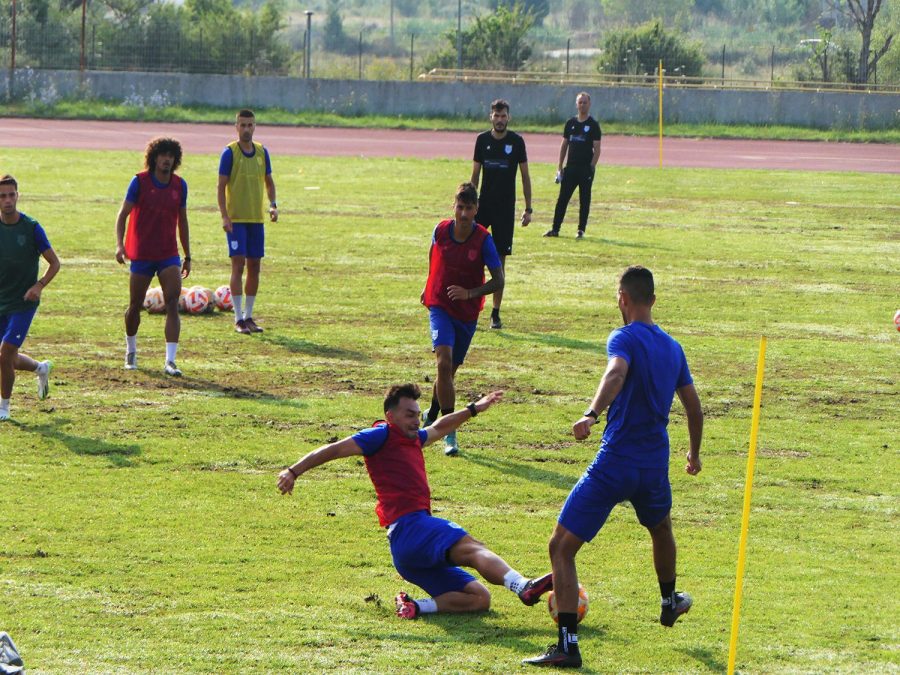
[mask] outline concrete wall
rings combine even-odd
[[[224,107],[277,107],[299,112],[307,110],[342,114],[486,116],[490,100],[501,97],[510,100],[513,115],[560,122],[573,113],[575,96],[582,87],[527,84],[486,84],[466,82],[391,82],[161,73],[87,72],[83,82],[76,71],[17,71],[14,93],[20,98],[45,99],[83,95],[120,102],[129,98],[136,103],[200,104]],[[900,128],[900,94],[764,90],[752,91],[720,89],[699,90],[670,87],[664,93],[665,118],[669,122],[771,125],[782,124],[806,127],[866,129]],[[594,114],[602,121],[656,121],[658,94],[653,88],[622,87],[588,87],[594,101]],[[8,72],[0,76],[0,91],[9,91]]]

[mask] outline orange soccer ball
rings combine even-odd
[[[587,592],[583,585],[579,583],[577,616],[579,624],[584,618],[588,611],[589,600]],[[558,624],[558,612],[555,593],[551,591],[548,596],[548,610],[554,622]]]

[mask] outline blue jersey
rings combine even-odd
[[[385,443],[388,437],[388,424],[379,424],[379,425],[361,430],[352,436],[353,441],[362,449],[364,456],[371,456],[380,450]],[[427,429],[420,429],[418,432],[419,440],[424,444],[427,440]]]
[[[646,468],[668,467],[669,443],[667,427],[672,402],[676,390],[693,382],[682,347],[658,326],[639,322],[634,322],[611,332],[607,342],[607,358],[619,357],[625,359],[629,367],[623,387],[609,407],[599,454],[607,453],[623,460],[632,466]]]
[[[220,162],[218,171],[219,175],[228,177],[231,174],[234,158],[230,147],[226,147],[220,157]],[[265,175],[271,175],[272,171],[268,150],[264,147],[265,167]],[[242,151],[246,157],[251,157],[255,154],[255,150],[249,154]]]

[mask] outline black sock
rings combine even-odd
[[[494,318],[499,317],[499,309],[497,308],[493,308],[491,312],[491,318]]]
[[[436,420],[440,409],[440,405],[438,400],[436,396],[433,396],[430,407],[426,414],[427,418],[432,421]]]
[[[560,612],[558,615],[558,649],[566,653],[578,654],[578,645],[577,628],[578,622],[577,613],[566,613]]]
[[[664,582],[660,581],[659,584],[661,594],[663,602],[669,601],[670,603],[673,599],[676,584],[676,580],[674,579],[670,582]]]

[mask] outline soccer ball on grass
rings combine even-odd
[[[159,287],[149,287],[144,298],[143,306],[149,313],[161,313],[165,311],[165,304],[163,290]]]
[[[229,285],[223,285],[216,289],[214,296],[215,306],[222,311],[232,311],[234,307],[231,291]]]
[[[579,583],[578,598],[577,617],[579,624],[584,618],[588,611],[589,600],[587,592],[583,585]],[[554,622],[558,624],[558,612],[555,592],[551,591],[548,596],[547,602],[548,606],[548,610]]]

